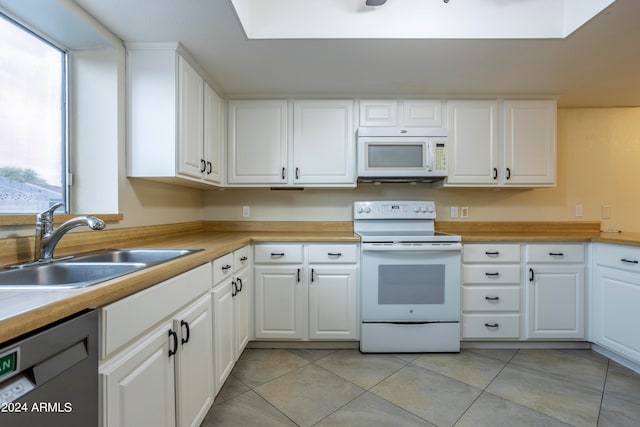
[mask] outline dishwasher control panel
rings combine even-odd
[[[5,407],[9,403],[13,402],[30,391],[34,389],[34,385],[25,375],[18,375],[17,377],[5,382],[0,385],[0,407]]]

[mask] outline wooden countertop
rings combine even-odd
[[[59,256],[104,248],[128,247],[133,248],[151,247],[156,248],[203,249],[202,251],[86,288],[66,290],[0,290],[0,343],[39,328],[88,308],[96,308],[113,302],[201,265],[248,244],[263,242],[360,242],[359,237],[353,233],[350,223],[315,223],[311,226],[304,226],[297,223],[283,223],[276,226],[255,223],[238,227],[230,223],[206,222],[200,223],[160,226],[161,232],[156,227],[133,229],[116,229],[111,233],[99,232],[72,233],[61,241]],[[599,233],[599,224],[573,228],[569,225],[559,227],[538,225],[533,230],[528,223],[520,223],[520,227],[483,227],[465,222],[463,230],[458,223],[439,223],[437,229],[462,235],[464,243],[481,242],[598,242],[640,246],[640,233]],[[11,256],[24,258],[29,252],[29,238],[0,240],[0,260],[6,263]]]
[[[204,231],[166,238],[143,244],[130,245],[126,247],[147,248],[203,249],[202,251],[122,276],[87,288],[58,290],[0,290],[0,343],[39,328],[88,308],[96,308],[113,302],[208,262],[234,250],[254,242],[349,242],[358,243],[360,238],[351,232],[331,230],[333,231],[259,232],[246,232]]]

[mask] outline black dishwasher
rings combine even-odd
[[[91,310],[70,317],[43,328],[0,345],[0,426],[5,427],[23,426],[74,427],[89,427],[98,426],[98,310]]]

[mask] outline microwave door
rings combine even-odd
[[[361,142],[358,147],[361,151],[358,159],[360,176],[381,177],[416,176],[422,175],[427,169],[428,160],[427,155],[427,143],[423,138],[415,141],[408,141],[404,139],[401,141],[391,138],[378,138],[374,141],[370,140]]]

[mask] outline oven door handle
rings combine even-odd
[[[365,251],[392,252],[398,251],[411,252],[440,252],[461,251],[462,247],[461,243],[427,244],[416,245],[412,244],[395,244],[391,245],[371,243],[362,243],[362,250]]]

